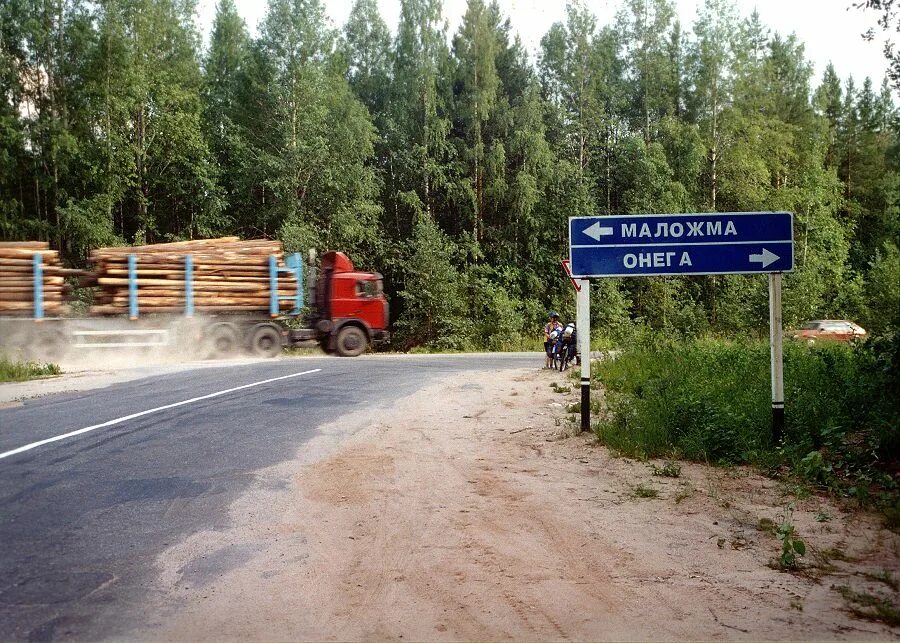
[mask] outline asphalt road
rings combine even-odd
[[[153,596],[154,560],[166,547],[195,532],[228,526],[228,506],[253,480],[254,471],[293,457],[326,424],[354,411],[386,407],[442,376],[470,370],[498,370],[542,365],[539,353],[441,356],[374,356],[355,359],[309,358],[200,369],[137,380],[89,392],[55,395],[30,401],[18,408],[0,409],[0,640],[96,639],[125,636],[146,617],[146,605],[166,598]],[[53,437],[117,420],[121,421],[4,457],[9,452]],[[128,416],[247,385],[254,385],[123,420]],[[362,428],[347,424],[344,438]],[[319,372],[287,377],[314,369]]]

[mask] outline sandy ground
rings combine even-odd
[[[896,639],[900,630],[852,616],[836,587],[845,586],[898,601],[895,589],[862,574],[900,573],[900,539],[863,513],[846,513],[823,497],[794,498],[776,482],[743,469],[726,470],[682,463],[680,478],[653,477],[650,463],[614,457],[587,435],[570,438],[565,406],[575,400],[574,393],[555,393],[550,384],[564,378],[538,369],[509,373],[477,373],[449,378],[398,403],[389,411],[341,418],[362,427],[352,438],[338,442],[335,424],[288,462],[259,472],[251,491],[232,505],[230,530],[199,533],[167,550],[158,561],[159,575],[153,594],[167,597],[151,608],[154,623],[131,636],[148,639],[331,639],[531,639]],[[780,551],[776,537],[757,528],[762,517],[778,522],[792,501],[796,528],[808,545],[806,569],[800,574],[779,572],[767,565]],[[636,486],[656,489],[656,498],[635,497]]]

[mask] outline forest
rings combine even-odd
[[[208,45],[203,45],[193,0],[4,0],[0,8],[0,240],[47,240],[71,266],[83,266],[91,248],[231,235],[281,240],[289,251],[341,249],[361,268],[384,273],[398,348],[503,349],[536,340],[548,307],[573,317],[574,297],[559,263],[567,254],[567,218],[582,215],[780,210],[794,213],[796,270],[785,276],[785,325],[813,318],[850,318],[878,335],[900,324],[900,125],[897,78],[839,78],[831,65],[816,79],[799,39],[767,28],[756,13],[741,16],[729,0],[704,0],[691,24],[681,24],[671,0],[622,0],[614,21],[601,25],[582,0],[569,1],[565,22],[551,24],[531,56],[496,3],[470,0],[458,31],[450,34],[440,0],[401,0],[399,25],[386,25],[374,0],[356,0],[345,26],[332,25],[320,0],[271,0],[254,36],[230,0],[219,0]],[[764,334],[768,321],[766,279],[760,275],[595,280],[591,289],[594,332],[614,339],[649,330],[675,336]]]

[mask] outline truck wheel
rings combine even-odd
[[[367,349],[368,341],[365,332],[356,326],[346,326],[339,331],[336,342],[336,349],[339,355],[346,357],[354,357],[363,353]]]
[[[256,327],[250,332],[249,348],[252,353],[260,357],[271,358],[277,357],[282,352],[282,340],[280,331],[275,327],[269,324],[265,324]]]
[[[205,349],[206,357],[211,359],[226,357],[235,353],[239,345],[239,339],[237,331],[232,325],[223,323],[211,326],[206,332]]]

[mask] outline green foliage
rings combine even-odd
[[[31,2],[8,0],[0,9],[0,239],[46,239],[75,266],[96,246],[231,234],[282,239],[289,250],[338,249],[349,253],[358,266],[383,272],[401,347],[506,349],[531,344],[549,307],[573,317],[574,295],[557,262],[567,254],[566,221],[572,214],[782,210],[794,212],[797,271],[785,277],[784,312],[786,325],[823,317],[853,317],[876,335],[890,335],[899,326],[900,140],[894,94],[888,81],[841,79],[828,67],[818,88],[798,39],[770,33],[757,13],[740,17],[730,0],[704,0],[692,25],[680,25],[671,0],[623,0],[612,23],[601,24],[586,1],[569,2],[563,23],[549,25],[533,64],[507,16],[492,1],[470,0],[458,29],[449,35],[440,0],[402,0],[398,25],[385,24],[375,0],[356,0],[340,33],[328,20],[323,0],[270,0],[257,36],[252,36],[232,0],[219,0],[208,47],[202,50],[191,1],[150,0]],[[610,345],[627,344],[657,333],[673,338],[764,333],[767,321],[765,280],[756,276],[607,280],[592,284],[594,330]],[[715,448],[694,428],[681,437],[709,458],[730,460],[761,447],[750,436],[751,412],[736,411],[737,432]],[[723,421],[701,413],[699,424]],[[822,398],[820,416],[834,406]]]
[[[53,376],[61,374],[61,370],[58,365],[52,364],[45,364],[34,362],[22,362],[14,361],[4,356],[0,355],[0,382],[16,382]]]
[[[868,620],[881,621],[892,627],[900,626],[900,609],[891,599],[863,592],[858,592],[847,586],[837,586],[836,589],[846,601],[850,610],[855,616]]]
[[[658,497],[658,490],[642,485],[638,485],[632,489],[633,497],[642,498],[654,498]]]
[[[635,456],[657,457],[676,450],[689,459],[731,463],[745,461],[769,440],[763,428],[768,424],[768,352],[765,346],[748,342],[734,343],[711,340],[681,343],[651,338],[645,344],[599,364],[595,378],[606,387],[611,417],[598,426],[598,434],[603,442],[618,451]]]
[[[884,584],[894,591],[900,591],[900,583],[896,577],[888,570],[882,570],[876,573],[864,573],[863,575],[870,580],[876,581]]]
[[[471,266],[462,277],[465,287],[468,291],[469,313],[473,320],[474,329],[473,342],[490,350],[509,350],[521,343],[521,333],[524,326],[524,316],[520,311],[518,302],[510,295],[510,277],[503,278],[495,275],[493,270],[485,266]]]
[[[800,565],[800,560],[806,553],[806,547],[804,541],[800,539],[797,535],[795,526],[792,521],[794,506],[789,505],[775,527],[775,535],[782,544],[782,550],[777,561],[777,565],[780,569],[787,570],[792,570],[797,569]]]
[[[675,478],[679,478],[681,474],[681,466],[674,462],[668,461],[661,467],[654,465],[651,466],[653,475],[657,476]]]
[[[896,426],[900,426],[900,405],[894,392],[900,388],[900,351],[896,337],[875,338],[859,345],[827,344],[813,347],[789,342],[785,347],[786,432],[783,445],[772,444],[770,427],[769,350],[767,343],[749,340],[730,342],[715,340],[674,341],[649,337],[643,343],[597,365],[595,377],[607,390],[608,413],[595,429],[600,439],[614,450],[637,457],[657,457],[675,452],[690,459],[731,464],[751,463],[769,467],[776,462],[786,462],[805,479],[855,497],[862,502],[875,502],[887,510],[896,503],[896,484],[889,473],[900,455]]]
[[[886,241],[883,247],[877,250],[869,265],[869,269],[865,279],[866,300],[868,308],[866,318],[866,328],[876,333],[895,331],[900,328],[900,251],[894,243]]]
[[[429,218],[423,217],[416,226],[414,234],[408,245],[408,255],[404,262],[407,278],[404,289],[399,293],[404,301],[404,311],[395,327],[400,345],[414,346],[420,344],[427,344],[446,349],[466,349],[472,338],[472,327],[468,320],[463,292],[464,282],[452,263],[458,248]]]

